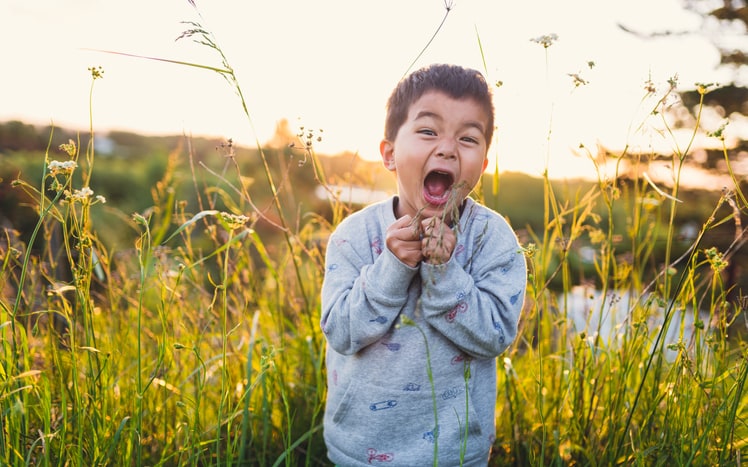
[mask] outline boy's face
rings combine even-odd
[[[439,91],[429,91],[412,104],[405,121],[397,133],[395,141],[382,140],[380,150],[385,167],[395,172],[397,177],[399,200],[396,214],[398,218],[407,215],[415,216],[421,209],[423,218],[441,216],[450,198],[458,203],[462,202],[478,182],[487,165],[486,157],[488,144],[485,138],[485,133],[488,117],[482,107],[474,99],[454,99]],[[453,222],[447,211],[447,222]],[[450,196],[452,190],[457,191]]]

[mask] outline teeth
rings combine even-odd
[[[453,177],[451,173],[445,171],[435,170],[432,172],[438,175],[448,177],[451,185],[453,182]]]

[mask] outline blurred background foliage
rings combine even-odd
[[[145,213],[162,204],[164,196],[172,196],[185,212],[193,214],[208,208],[248,215],[249,209],[231,205],[230,196],[220,196],[220,186],[229,191],[244,184],[253,203],[264,215],[255,218],[253,227],[269,245],[283,240],[273,224],[276,219],[257,148],[236,147],[230,140],[180,135],[152,136],[120,131],[95,135],[97,170],[91,180],[91,189],[108,201],[92,211],[94,227],[102,242],[111,249],[128,248],[140,233],[130,220],[134,213]],[[64,160],[67,156],[58,146],[71,140],[84,145],[77,133],[63,128],[39,127],[16,121],[0,123],[0,209],[2,226],[15,228],[25,242],[38,218],[22,191],[13,186],[13,181],[20,178],[36,186],[41,183],[46,151],[50,160]],[[319,216],[331,222],[334,213],[308,156],[303,134],[293,134],[286,121],[281,121],[273,138],[263,147],[288,219],[295,219],[294,231],[301,231],[305,224]],[[492,174],[487,173],[477,196],[508,218],[525,243],[543,228],[543,179],[522,173],[500,173],[498,193],[493,191]],[[380,163],[363,160],[353,152],[334,155],[316,154],[328,184],[333,187],[357,187],[367,195],[354,197],[344,188],[338,192],[349,212],[395,191],[395,178]],[[676,225],[675,257],[685,252],[722,195],[717,189],[680,189]],[[617,235],[626,239],[634,206],[643,200],[630,199],[633,183],[643,183],[633,171],[619,175],[614,188],[623,199],[615,204],[613,225]],[[707,231],[705,242],[725,252],[736,237],[736,225],[742,225],[741,220],[726,220],[734,214],[726,204],[718,212],[725,217],[720,225]],[[726,283],[733,285],[732,298],[742,297],[748,290],[748,278],[741,273],[748,264],[748,253],[738,248],[725,273]],[[555,192],[562,202],[571,205],[600,181],[577,179],[553,180]],[[586,255],[590,238],[579,238],[570,245],[569,260],[577,269],[575,277],[595,277],[593,260]],[[199,206],[194,194],[212,186],[215,206]],[[654,246],[653,258],[662,258],[667,233],[663,227]],[[724,173],[724,167],[716,162],[701,165],[700,171]],[[607,225],[607,215],[600,202],[599,225]],[[620,244],[616,252],[619,257],[626,257],[628,245]],[[649,199],[647,209],[657,209],[661,200]],[[735,160],[745,156],[738,151],[734,151]],[[616,157],[616,153],[603,153],[603,157]],[[663,226],[668,224],[663,210]],[[746,191],[745,180],[740,186]],[[662,155],[650,155],[652,160]]]

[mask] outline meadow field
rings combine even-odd
[[[292,134],[293,144],[282,148],[236,148],[230,140],[215,145],[180,137],[154,153],[117,158],[98,154],[94,120],[89,133],[62,139],[50,128],[45,152],[8,151],[2,154],[2,165],[21,169],[2,172],[19,205],[34,215],[25,232],[4,224],[0,246],[0,464],[11,466],[169,465],[328,466],[321,432],[325,397],[325,343],[319,324],[326,237],[345,216],[362,206],[347,200],[345,187],[382,185],[369,169],[351,170],[315,153],[319,132],[303,128]],[[507,216],[519,234],[529,268],[527,295],[518,338],[501,357],[497,391],[496,434],[491,465],[740,465],[748,450],[746,301],[740,275],[727,274],[735,264],[744,264],[746,196],[725,149],[725,163],[733,184],[718,193],[693,192],[680,188],[680,171],[690,161],[690,146],[668,156],[674,179],[667,186],[617,170],[592,182],[560,183],[547,174],[533,181],[509,174],[487,173],[473,196]],[[653,106],[645,119],[668,130],[665,105],[676,88],[642,90]],[[211,34],[196,27],[191,33],[222,56],[222,73],[249,118],[241,88]],[[608,156],[607,164],[636,169],[664,156],[623,151]],[[92,100],[103,70],[91,67]],[[604,162],[589,152],[589,163],[596,168]],[[327,190],[327,197],[312,196],[318,186]],[[724,135],[718,131],[708,136],[724,144]],[[683,225],[696,225],[690,235],[683,235]]]

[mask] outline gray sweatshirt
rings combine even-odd
[[[323,285],[321,326],[327,340],[327,401],[324,419],[324,436],[330,460],[341,466],[385,465],[410,467],[432,465],[436,454],[441,466],[486,465],[495,435],[496,359],[515,338],[526,286],[526,263],[513,230],[499,214],[467,198],[456,231],[457,241],[450,261],[439,266],[423,262],[415,269],[404,264],[385,247],[385,231],[395,220],[394,197],[358,211],[344,220],[330,237],[326,255],[326,273]]]

